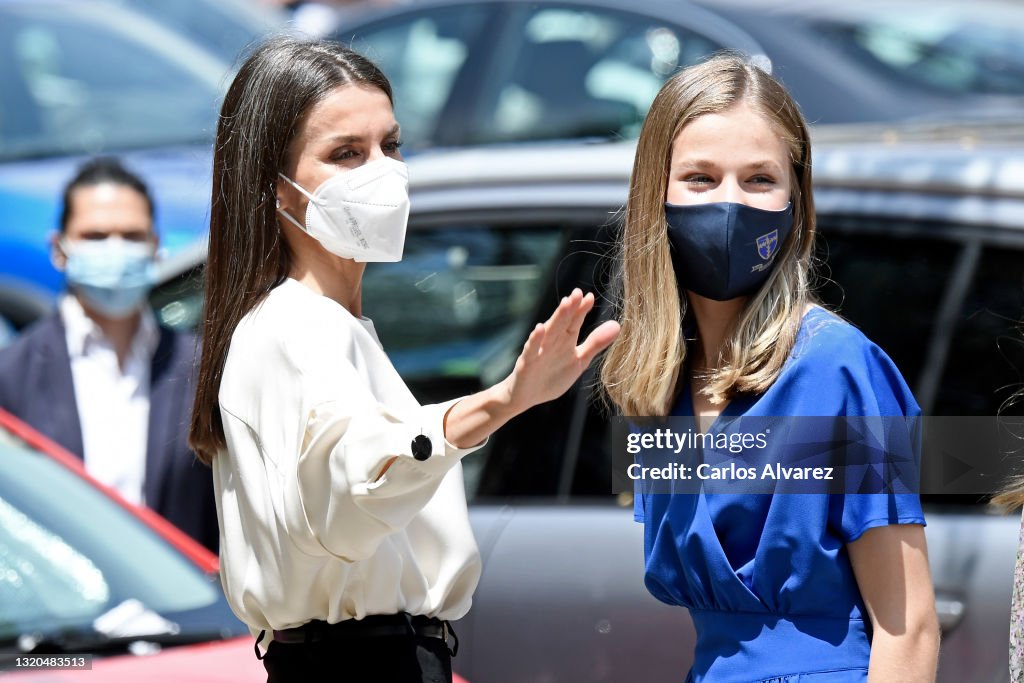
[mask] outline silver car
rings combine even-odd
[[[370,56],[382,67],[396,89],[396,112],[408,150],[442,146],[566,138],[635,139],[651,101],[669,75],[720,50],[738,50],[772,71],[793,95],[808,120],[820,124],[977,118],[1018,120],[1024,97],[1024,9],[1017,2],[930,0],[925,7],[919,0],[789,0],[780,3],[757,0],[409,0],[378,7],[344,22],[333,37]]]
[[[1024,367],[1024,337],[1016,328],[1024,313],[1024,132],[1015,128],[934,129],[909,134],[895,129],[817,130],[814,157],[820,240],[820,295],[887,351],[910,383],[926,415],[993,415],[1013,392]],[[681,681],[691,662],[695,633],[685,610],[660,604],[643,587],[642,526],[632,520],[630,496],[612,496],[608,415],[593,399],[593,373],[564,397],[526,412],[493,436],[484,451],[464,461],[473,523],[485,563],[471,613],[456,627],[462,644],[457,670],[475,683]],[[603,293],[607,290],[616,211],[625,200],[633,153],[630,143],[489,148],[419,155],[410,161],[413,209],[403,262],[370,265],[364,279],[365,305],[392,360],[422,401],[440,400],[477,389],[505,376],[529,330],[575,286]],[[1006,682],[1009,608],[1018,519],[998,514],[979,496],[925,496],[928,545],[943,636],[939,680],[947,683]],[[202,253],[169,265],[168,281],[153,297],[164,322],[191,327],[199,315]],[[590,321],[609,315],[606,300]]]

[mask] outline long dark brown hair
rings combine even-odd
[[[280,232],[275,204],[278,173],[285,169],[287,151],[307,111],[341,85],[354,84],[369,85],[380,89],[393,101],[390,83],[376,66],[356,52],[333,42],[275,38],[258,46],[243,63],[226,94],[218,121],[213,162],[212,195],[208,257],[205,272],[205,313],[201,328],[203,342],[189,436],[189,444],[203,462],[210,464],[215,454],[226,446],[218,399],[220,384],[231,337],[239,321],[287,277],[291,263],[290,253]]]

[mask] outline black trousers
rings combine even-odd
[[[267,683],[452,683],[451,657],[446,643],[439,639],[408,635],[386,636],[352,637],[295,644],[272,641],[263,662],[268,674]]]

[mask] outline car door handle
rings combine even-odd
[[[958,597],[941,591],[936,593],[935,601],[938,620],[942,634],[946,635],[959,625],[963,618],[965,610],[965,603]]]

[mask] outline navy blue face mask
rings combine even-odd
[[[668,235],[676,277],[681,288],[714,300],[723,301],[753,293],[765,282],[774,265],[775,258],[791,229],[793,221],[792,204],[778,211],[760,209],[737,203],[724,202],[690,205],[665,204]]]

